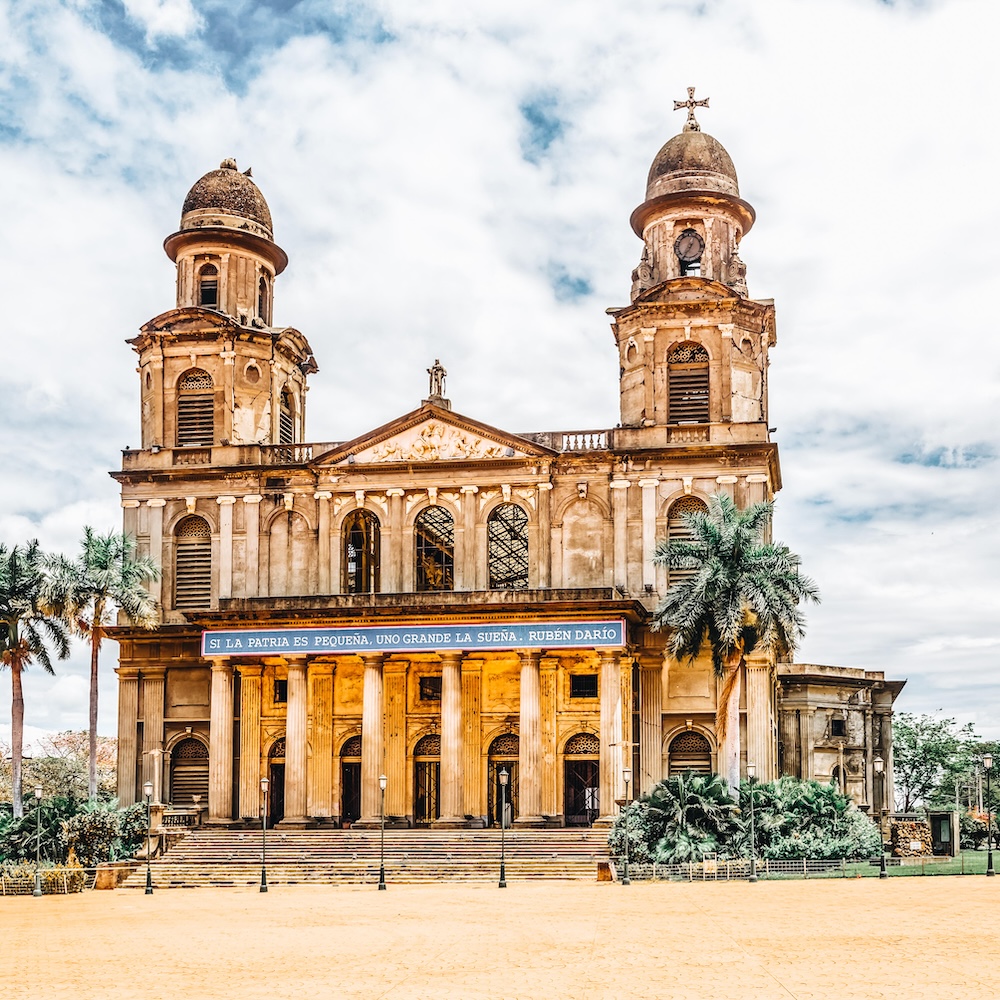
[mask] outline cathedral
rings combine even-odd
[[[259,821],[265,778],[269,819],[284,828],[391,825],[397,827],[571,827],[609,824],[621,803],[677,771],[724,772],[723,759],[754,764],[758,781],[789,774],[836,782],[862,806],[881,814],[892,807],[891,715],[900,687],[875,670],[777,663],[755,655],[742,668],[739,720],[721,747],[714,731],[719,687],[707,654],[693,663],[673,661],[651,620],[672,578],[653,558],[658,541],[686,536],[685,516],[721,490],[742,505],[773,498],[782,485],[777,450],[768,426],[768,361],[776,342],[774,303],[750,296],[741,244],[756,220],[726,149],[699,128],[689,90],[686,125],[656,153],[631,227],[643,243],[628,305],[609,310],[617,357],[607,354],[608,377],[619,371],[621,416],[607,429],[514,434],[453,410],[439,360],[428,369],[428,395],[413,409],[351,441],[312,442],[306,428],[306,383],[318,367],[309,340],[298,329],[274,323],[275,287],[289,260],[276,241],[268,204],[253,180],[229,158],[194,184],[183,203],[179,228],[163,244],[176,269],[176,305],[150,320],[129,343],[138,356],[142,447],[125,451],[118,473],[125,529],[163,568],[152,589],[161,609],[161,626],[152,632],[120,625],[118,785],[121,804],[133,803],[149,780],[153,801],[219,826]]]

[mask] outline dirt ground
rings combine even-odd
[[[267,895],[248,889],[161,890],[148,897],[132,889],[61,896],[0,898],[1,986],[4,1000],[55,997],[168,1000],[338,998],[445,1000],[659,998],[683,1000],[933,998],[1000,995],[1000,958],[995,917],[1000,878],[956,877],[695,884],[509,883],[508,888],[467,884],[364,886],[273,886]]]

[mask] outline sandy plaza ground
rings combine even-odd
[[[0,898],[0,939],[3,943],[2,996],[12,998],[241,998],[427,998],[562,998],[596,1000],[621,997],[714,1000],[809,998],[940,998],[1000,995],[1000,966],[995,917],[1000,879],[952,877],[691,884],[511,882],[505,891],[490,884],[391,885],[385,893],[372,886],[273,886],[267,895],[244,888],[95,892],[69,896]]]

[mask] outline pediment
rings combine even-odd
[[[641,292],[636,299],[636,303],[658,302],[695,301],[701,300],[716,301],[741,298],[736,291],[728,286],[712,279],[692,276],[687,276],[663,281]]]
[[[443,462],[513,461],[553,457],[556,452],[525,439],[428,403],[414,411],[317,457],[312,465],[329,466],[343,464],[352,465],[425,464]]]
[[[239,325],[233,318],[214,310],[198,306],[191,306],[172,309],[160,314],[141,326],[141,332],[145,334],[160,333],[187,334],[241,329]]]

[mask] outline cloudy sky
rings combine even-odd
[[[173,272],[160,244],[176,228],[186,189],[228,155],[254,170],[291,263],[276,288],[275,321],[304,331],[321,366],[309,397],[309,439],[342,441],[414,407],[426,391],[426,368],[438,356],[449,370],[448,392],[458,411],[514,431],[610,427],[617,422],[617,359],[604,308],[625,304],[641,246],[627,224],[654,154],[684,121],[671,107],[690,84],[712,101],[699,120],[730,152],[759,221],[741,248],[752,296],[776,299],[779,341],[771,357],[771,415],[784,469],[776,535],[796,549],[822,589],[799,660],[879,669],[909,681],[899,708],[952,714],[1000,738],[1000,546],[994,502],[998,491],[1000,331],[995,312],[1000,211],[994,42],[1000,23],[995,0],[702,0],[560,0],[335,2],[326,0],[0,0],[0,197],[4,315],[0,372],[0,540],[73,550],[85,522],[103,530],[121,524],[112,470],[123,448],[138,443],[138,385],[127,337],[173,303]],[[86,725],[86,662],[81,650],[52,677],[26,674],[28,732]],[[105,659],[100,729],[116,732],[112,643]],[[9,679],[0,679],[0,740],[9,729]]]

